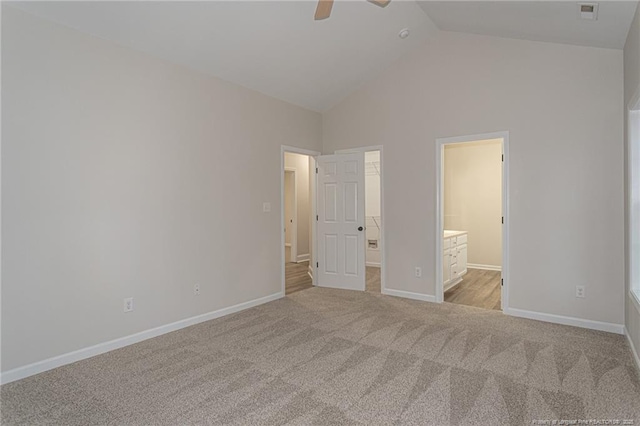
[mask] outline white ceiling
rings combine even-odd
[[[436,28],[414,1],[393,1],[385,8],[363,1],[336,1],[330,19],[319,21],[313,20],[316,5],[315,1],[257,2],[239,1],[183,2],[13,2],[12,6],[71,27],[204,72],[312,110],[323,111],[337,103],[361,84],[400,56],[423,42]],[[411,36],[403,41],[397,33],[405,27],[411,28]]]
[[[579,19],[578,1],[419,1],[420,6],[441,30],[453,31],[530,40],[619,49],[623,48],[637,5],[637,1],[580,0],[584,3],[598,3],[599,7],[598,20],[592,21]]]
[[[14,7],[79,30],[221,78],[312,110],[325,111],[405,53],[416,48],[439,29],[516,38],[622,49],[637,3],[633,1],[600,1],[599,19],[595,22],[578,20],[577,3],[572,1],[537,2],[477,1],[472,2],[394,0],[384,9],[362,0],[336,0],[330,19],[314,22],[315,1],[232,1],[170,2],[112,1],[59,2],[51,1],[9,3]],[[409,38],[402,40],[396,34],[406,26],[412,31]]]

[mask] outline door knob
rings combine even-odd
[[[358,231],[363,231],[364,228],[361,226],[359,228],[358,226]]]

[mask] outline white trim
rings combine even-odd
[[[380,151],[380,198],[381,230],[379,247],[381,254],[380,270],[381,288],[381,293],[384,294],[387,289],[386,284],[386,248],[385,239],[386,229],[385,220],[386,216],[385,211],[385,194],[384,175],[385,171],[384,160],[384,152],[383,145],[374,145],[368,146],[339,150],[333,152],[336,154],[361,152]],[[366,178],[365,180],[365,187],[366,185]]]
[[[626,182],[627,186],[626,203],[626,217],[625,224],[627,232],[626,245],[627,253],[625,257],[626,263],[626,274],[628,281],[628,289],[634,304],[638,309],[638,299],[640,295],[640,246],[640,212],[637,207],[640,202],[639,196],[640,192],[640,85],[630,100],[627,111],[627,138],[626,142],[627,154],[627,169]]]
[[[628,105],[628,110],[640,110],[640,84],[631,98]]]
[[[636,365],[636,367],[640,373],[640,358],[632,340],[630,336],[626,327],[624,327],[624,333],[626,336],[634,358]]]
[[[297,263],[306,262],[310,260],[310,254],[308,253],[306,254],[298,255],[297,258]]]
[[[53,369],[58,367],[79,361],[152,338],[197,324],[234,313],[282,298],[284,293],[275,293],[268,296],[241,303],[225,308],[181,320],[168,324],[150,329],[127,336],[81,349],[10,370],[1,374],[0,383],[5,384]]]
[[[444,162],[443,150],[445,145],[479,141],[493,139],[503,139],[502,150],[504,157],[502,164],[502,206],[504,222],[502,229],[502,273],[503,285],[501,291],[501,306],[503,311],[507,311],[509,297],[508,293],[509,275],[508,271],[509,259],[509,145],[509,131],[504,131],[489,133],[436,139],[435,147],[436,151],[436,230],[436,265],[435,269],[436,289],[436,301],[441,304],[444,300],[444,293],[442,265],[444,220],[443,184]]]
[[[297,182],[298,176],[295,168],[285,166],[284,173],[293,173],[293,219],[291,230],[292,230],[290,238],[291,242],[290,245],[291,249],[289,261],[295,263],[297,258],[297,234],[298,222],[297,218],[298,206],[297,193],[298,187]],[[285,237],[286,240],[286,234]]]
[[[284,175],[285,169],[284,156],[285,152],[296,153],[313,157],[321,154],[319,152],[285,145],[281,145],[280,152],[280,157],[281,161],[280,168],[280,209],[281,245],[280,243],[281,251],[281,294],[285,295],[285,287],[286,283],[285,278],[285,260],[284,211]],[[316,234],[315,221],[312,221],[312,242],[309,244],[315,244],[316,238]],[[315,192],[315,178],[311,185],[311,192]],[[313,199],[311,208],[315,211],[315,204]],[[315,258],[316,248],[313,252]],[[315,286],[315,281],[313,283]]]
[[[501,266],[497,265],[491,265],[477,264],[467,263],[467,268],[474,269],[486,270],[495,271],[500,271],[502,270]]]
[[[379,268],[381,267],[381,263],[379,262],[366,262],[366,266],[369,267],[375,267]]]
[[[317,221],[312,219],[316,213],[316,197],[317,175],[315,172],[317,165],[315,156],[309,156],[309,166],[312,176],[310,180],[310,191],[309,196],[310,204],[311,234],[311,241],[309,241],[309,248],[311,256],[309,266],[310,272],[309,274],[312,280],[312,285],[317,286],[316,278],[317,274],[315,273],[317,261]]]
[[[525,318],[559,324],[567,325],[619,334],[624,334],[624,324],[618,324],[584,319],[537,312],[513,308],[506,308],[503,312],[508,315],[518,317]]]
[[[429,295],[411,292],[400,290],[396,290],[387,288],[383,288],[381,292],[385,295],[411,299],[416,300],[430,302],[436,302],[436,297],[432,295]]]
[[[639,316],[640,314],[640,300],[637,294],[631,290],[629,290],[629,297],[632,301],[632,303],[634,306]]]

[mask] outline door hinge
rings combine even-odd
[[[501,279],[501,286],[503,286],[504,282],[503,283],[503,279]]]
[[[316,174],[317,174],[319,170],[316,166],[315,172],[316,170]]]
[[[316,221],[320,220],[319,219],[319,217],[317,214],[316,216]]]
[[[501,223],[504,224],[504,217],[501,218]]]
[[[501,161],[504,162],[504,155],[502,155],[502,157]]]
[[[319,267],[319,262],[317,262],[316,265],[316,267]]]

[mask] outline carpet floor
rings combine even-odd
[[[535,420],[634,420],[640,423],[640,383],[629,346],[623,336],[505,316],[499,312],[446,303],[434,304],[369,293],[312,288],[273,302],[146,341],[2,386],[0,392],[2,424],[119,425],[186,425],[197,424],[266,425],[400,424],[415,425],[530,425]]]

